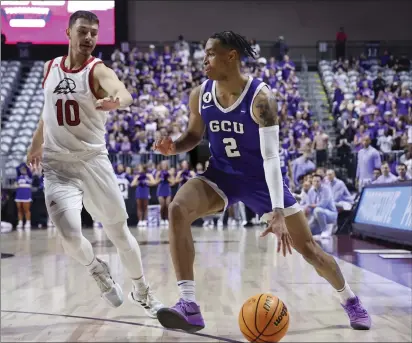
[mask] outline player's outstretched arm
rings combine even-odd
[[[279,133],[278,110],[276,99],[271,91],[267,87],[263,87],[255,98],[253,105],[253,115],[255,120],[259,125],[259,131],[261,152],[264,162],[265,177],[269,190],[272,204],[272,208],[276,211],[282,212],[284,207],[283,181],[281,171],[279,153]]]
[[[117,108],[124,108],[129,106],[133,103],[133,98],[123,83],[119,80],[117,76],[113,70],[107,67],[102,63],[100,63],[95,66],[93,74],[93,78],[96,83],[96,87],[103,89],[107,93],[108,97],[112,97],[114,100],[118,100],[118,104]]]
[[[254,100],[253,107],[253,116],[255,120],[259,125],[260,146],[262,155],[264,162],[264,169],[266,182],[268,186],[273,212],[273,216],[269,223],[268,227],[260,236],[264,236],[271,232],[277,236],[278,240],[278,245],[277,252],[283,251],[285,257],[288,250],[291,253],[292,240],[286,226],[284,216],[284,201],[283,180],[281,172],[279,153],[279,133],[278,110],[276,99],[273,94],[267,87],[263,87]]]
[[[44,126],[42,115],[41,115],[39,120],[38,125],[33,135],[31,143],[27,153],[27,159],[26,163],[28,164],[31,169],[36,170],[39,166],[42,156],[42,146],[44,142],[43,132]],[[52,61],[48,60],[44,65],[44,78],[46,78],[49,67],[50,62]]]
[[[187,129],[175,142],[176,152],[177,154],[190,151],[200,143],[203,137],[205,130],[205,126],[202,118],[200,114],[199,103],[200,85],[192,90],[189,100],[189,108],[190,112],[189,121]]]
[[[164,155],[173,155],[190,151],[200,143],[203,137],[205,130],[205,126],[202,118],[200,114],[199,103],[200,85],[192,90],[189,100],[189,105],[190,113],[188,127],[186,131],[174,142],[169,137],[161,139],[155,142],[153,149],[158,151]]]

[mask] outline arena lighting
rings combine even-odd
[[[114,34],[115,30],[114,26],[115,18],[115,1],[111,0],[95,1],[79,1],[67,0],[65,1],[2,1],[2,31],[7,37],[7,44],[16,44],[19,42],[30,42],[33,44],[67,44],[67,38],[65,32],[70,15],[76,11],[83,10],[94,12],[99,17],[101,24],[100,30],[99,45],[106,45],[114,44],[115,38]]]
[[[45,20],[41,19],[11,19],[10,22],[10,26],[16,28],[31,28],[29,27],[35,28],[33,27],[40,28],[45,27],[46,23]]]

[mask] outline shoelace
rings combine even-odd
[[[188,302],[184,301],[183,299],[179,299],[178,303],[174,306],[177,307],[179,307],[184,309],[185,312],[190,312],[190,307],[188,306],[190,306]]]
[[[357,303],[353,305],[350,305],[347,307],[346,308],[351,318],[357,316],[357,317],[366,318],[368,317],[367,312],[361,305],[360,303]]]

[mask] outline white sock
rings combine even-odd
[[[148,284],[147,284],[144,276],[141,277],[137,279],[132,279],[132,282],[135,287],[136,290],[138,294],[145,294],[148,287]]]
[[[103,271],[103,267],[99,261],[97,260],[96,256],[94,256],[93,261],[88,265],[85,266],[88,268],[89,272],[96,271]]]
[[[338,293],[341,299],[341,303],[343,304],[347,304],[346,303],[349,299],[357,297],[355,295],[345,280],[345,282],[344,286],[341,290],[337,290]]]
[[[181,298],[189,302],[196,302],[195,295],[195,281],[191,280],[181,280],[177,282],[179,289]]]

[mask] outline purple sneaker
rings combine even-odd
[[[170,308],[163,308],[159,309],[157,313],[157,317],[159,321],[165,328],[180,329],[192,333],[200,330],[204,328],[205,324],[201,314],[199,306],[194,302],[188,302],[180,298],[176,305]]]
[[[369,330],[371,326],[371,319],[368,313],[357,296],[348,300],[345,305],[342,305],[349,317],[351,327],[356,330]]]

